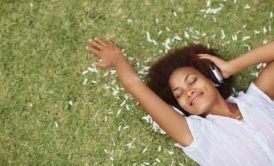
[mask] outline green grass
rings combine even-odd
[[[196,165],[191,159],[187,158],[181,150],[173,146],[174,142],[167,136],[153,131],[151,125],[142,119],[145,114],[141,107],[118,85],[116,75],[102,69],[96,73],[80,74],[98,59],[86,53],[85,48],[88,39],[96,36],[113,39],[129,56],[133,65],[139,70],[146,72],[145,67],[164,54],[166,48],[162,44],[168,38],[172,39],[176,32],[183,40],[171,42],[171,48],[180,47],[192,42],[199,42],[217,48],[224,58],[230,59],[248,51],[248,47],[253,48],[260,45],[265,41],[273,40],[274,33],[272,29],[274,22],[273,14],[274,4],[273,0],[239,0],[235,3],[231,1],[212,1],[210,8],[219,8],[222,3],[223,8],[215,14],[201,11],[209,8],[205,1],[146,0],[142,1],[102,0],[91,1],[63,0],[34,1],[26,0],[2,0],[0,7],[0,132],[0,165],[141,165],[146,163],[161,165],[177,165],[181,163],[185,165]],[[237,74],[235,89],[244,89],[256,77],[249,75],[257,69],[255,67]],[[146,32],[150,33],[152,39],[156,40],[158,45],[148,42]],[[225,32],[225,38],[222,39],[221,29]],[[189,38],[184,37],[185,30],[189,34]],[[231,38],[237,33],[237,41]],[[249,40],[241,40],[246,36],[250,36]],[[134,148],[126,147],[131,142]],[[87,77],[87,85],[82,84]],[[145,74],[141,74],[141,78],[145,78]],[[162,35],[156,34],[162,30]],[[117,90],[118,94],[111,94]],[[68,102],[72,100],[72,107]],[[125,99],[125,104],[120,106]],[[256,35],[255,31],[261,32]]]

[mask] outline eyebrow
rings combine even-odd
[[[185,77],[184,82],[186,82],[189,76],[193,74],[189,74]],[[173,93],[174,92],[178,89],[180,88],[178,87],[177,87],[173,89]]]

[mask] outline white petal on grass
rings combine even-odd
[[[259,76],[259,72],[254,72],[250,74],[252,75],[250,76],[255,76],[257,78]]]
[[[246,28],[247,25],[245,23],[242,27],[242,28]]]
[[[263,27],[263,33],[267,33],[267,31],[266,27]]]
[[[33,106],[32,102],[29,102],[28,105],[29,107],[33,107]]]
[[[126,147],[127,145],[128,149],[130,149],[134,148],[133,143],[134,141],[131,142],[125,145]]]
[[[97,73],[98,72],[96,66],[94,65],[90,67],[88,67],[88,70],[93,73]]]
[[[120,109],[119,109],[116,115],[117,118],[120,114],[122,110]]]
[[[261,33],[261,31],[255,30],[254,31],[254,32],[256,35]]]
[[[115,96],[119,93],[119,91],[115,89],[113,89],[112,95]]]
[[[233,86],[232,89],[233,94],[235,94],[237,96],[239,94]]]
[[[83,85],[86,85],[88,80],[86,77],[83,82]]]
[[[97,81],[94,80],[90,81],[94,84],[97,84]]]
[[[130,126],[127,126],[123,127],[123,130],[130,128],[128,127]]]
[[[159,37],[161,35],[163,31],[159,31],[157,34]]]
[[[273,18],[273,12],[271,10],[270,14],[270,18]]]
[[[170,48],[169,44],[171,43],[170,37],[169,39],[168,37],[165,41],[164,45],[167,50],[171,49]]]
[[[88,73],[88,70],[86,70],[82,72],[82,75],[84,75]]]
[[[142,153],[145,153],[147,151],[148,147],[147,145],[143,150]]]
[[[152,42],[152,40],[150,36],[150,33],[146,31],[147,40],[148,42]]]
[[[226,36],[223,29],[221,31],[221,39],[224,39]]]
[[[174,10],[173,14],[176,18],[177,16],[177,14]]]
[[[70,99],[69,104],[71,106],[73,106],[73,103]]]
[[[108,149],[104,149],[104,152],[107,154],[109,154],[107,150]]]
[[[54,124],[55,128],[58,128],[59,126],[57,122],[55,120]]]
[[[224,6],[223,3],[222,5],[221,3],[219,8],[209,8],[200,10],[200,12],[205,12],[207,14],[216,14],[222,10]]]
[[[262,66],[262,63],[260,63],[255,67],[258,69],[262,68],[263,64]]]
[[[199,40],[199,37],[197,36],[192,36],[192,38],[195,38],[193,39]],[[215,34],[211,37],[214,38],[215,38]]]
[[[155,158],[155,162],[156,160],[159,164],[161,161],[161,160],[157,158]]]
[[[235,33],[233,36],[232,34],[232,39],[233,41],[237,41],[237,35]]]
[[[188,32],[184,31],[184,37],[187,39],[189,39],[190,36],[189,36]]]
[[[154,45],[158,45],[158,43],[154,40],[152,40],[152,42]]]
[[[112,157],[110,157],[110,160],[113,161],[115,159]]]
[[[174,152],[172,151],[168,151],[169,156],[170,155],[174,155]]]
[[[119,125],[118,130],[119,132],[121,129],[121,125]]]
[[[250,9],[251,8],[247,3],[244,7],[244,9]]]
[[[207,0],[207,2],[206,6],[209,7],[211,4],[211,0]]]
[[[120,105],[121,108],[126,102],[126,100],[124,100]]]
[[[149,166],[151,164],[147,162],[143,162],[143,163],[145,166]]]
[[[33,7],[33,3],[30,3],[30,7],[32,8]]]
[[[263,44],[267,44],[268,42],[267,38],[266,40],[265,38],[263,41]]]
[[[133,22],[131,19],[127,19],[127,23],[130,24],[134,23]]]
[[[160,23],[159,22],[159,19],[157,17],[155,20],[156,24]]]
[[[162,147],[160,146],[158,146],[158,151],[159,153],[162,149]]]
[[[129,111],[130,109],[129,110],[129,105],[126,105],[126,110]]]
[[[170,31],[169,27],[166,27],[166,30],[170,32],[171,30]]]
[[[249,52],[251,50],[251,46],[250,46],[246,44],[244,44],[245,48],[246,46]]]
[[[242,41],[249,40],[250,38],[250,36],[244,36],[242,39]]]
[[[116,70],[112,69],[113,70],[110,70],[111,75],[112,75],[116,74]]]
[[[234,0],[233,2],[234,4],[237,3],[237,0]]]
[[[104,73],[103,77],[104,77],[108,76],[109,72],[108,71]]]
[[[172,38],[179,41],[180,41],[183,39],[176,33],[174,37]]]

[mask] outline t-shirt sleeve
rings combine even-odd
[[[186,154],[197,162],[201,164],[202,163],[207,159],[207,157],[204,152],[206,151],[206,147],[204,147],[208,145],[208,142],[206,134],[207,129],[209,126],[209,125],[206,119],[195,115],[190,115],[192,116],[186,117],[186,118],[189,128],[193,138],[193,142],[188,146],[183,146],[178,143],[175,144],[175,146],[181,148]]]
[[[255,83],[251,83],[251,84],[247,90],[246,93],[247,95],[252,97],[253,99],[258,101],[258,100],[268,104],[272,106],[273,108],[274,104],[274,101],[266,94],[258,87],[257,87]]]

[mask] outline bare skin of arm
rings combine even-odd
[[[274,42],[270,42],[270,43],[260,46],[234,59],[229,61],[225,61],[217,57],[211,55],[205,54],[200,54],[200,58],[203,59],[207,59],[211,61],[219,67],[221,71],[224,78],[227,78],[241,70],[256,64],[261,63],[267,63],[267,65],[262,71],[259,76],[255,81],[256,86],[258,87],[272,99],[274,99],[274,83],[273,85],[274,79],[273,75],[274,73]]]
[[[159,97],[149,88],[147,87],[139,77],[134,69],[123,55],[119,48],[110,41],[105,41],[96,38],[89,41],[89,45],[86,49],[90,52],[96,55],[101,58],[101,61],[95,64],[97,67],[104,68],[112,68],[116,69],[118,76],[120,82],[127,92],[134,96],[137,101],[141,104],[144,109],[157,123],[167,134],[177,142],[184,146],[187,146],[191,144],[193,140],[193,138],[188,127],[185,117],[181,116],[180,114],[173,110],[173,108],[166,103]]]

